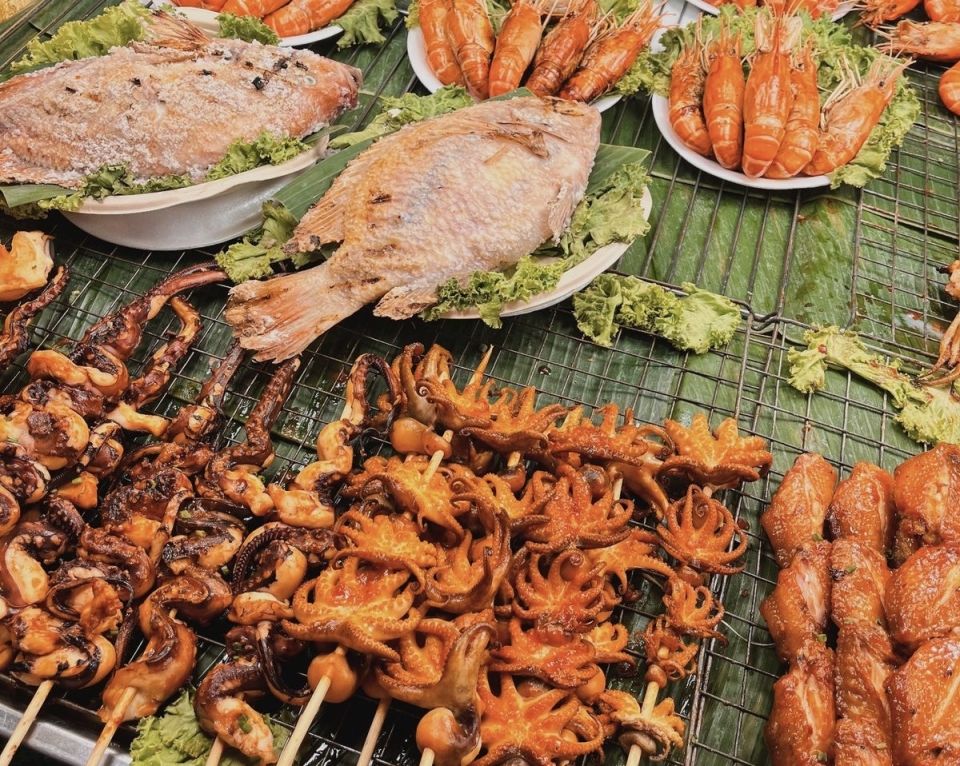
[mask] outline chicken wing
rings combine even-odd
[[[835,766],[893,766],[892,752],[882,733],[873,722],[848,719],[842,719],[837,722],[835,733]]]
[[[893,748],[895,762],[900,766],[945,766],[960,763],[960,637],[953,636],[925,642],[904,665],[891,675],[886,686],[890,701],[893,729]]]
[[[797,552],[789,566],[780,570],[775,588],[761,604],[760,610],[776,646],[778,655],[782,661],[792,661],[807,641],[815,638],[824,632],[830,613],[831,582],[830,575],[831,543],[821,542],[804,547]]]
[[[865,544],[849,539],[841,539],[833,543],[830,566],[833,583],[832,590],[832,615],[834,623],[842,630],[850,625],[886,626],[886,615],[884,603],[891,575],[883,555]]]
[[[854,539],[881,553],[891,549],[893,538],[893,524],[894,505],[893,501],[894,479],[889,473],[870,463],[857,463],[853,468],[850,476],[838,485],[828,510],[828,525],[834,539]]]
[[[916,648],[925,640],[946,634],[960,627],[960,546],[924,546],[911,556],[894,572],[889,584],[886,601],[891,636],[895,642],[911,649]]]
[[[960,514],[946,512],[960,505],[960,446],[942,443],[930,450],[907,460],[896,469],[894,476],[894,498],[900,517],[894,541],[894,560],[899,564],[921,545],[960,542]]]
[[[896,669],[897,659],[885,630],[877,626],[858,625],[840,630],[835,651],[835,675],[837,714],[844,718],[873,724],[884,735],[884,741],[889,744],[890,730],[890,710],[884,686],[889,676]]]
[[[797,550],[809,542],[821,540],[828,506],[832,498],[837,479],[837,472],[821,455],[809,453],[800,456],[783,478],[781,484],[761,518],[761,523],[772,545],[779,564],[783,567],[787,566]]]
[[[834,653],[824,644],[814,639],[807,642],[798,654],[789,671],[774,684],[772,709],[765,730],[765,738],[772,766],[818,766],[828,760],[832,751],[835,719],[834,688]]]

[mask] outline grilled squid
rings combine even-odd
[[[213,572],[231,561],[243,542],[245,530],[243,523],[237,516],[243,509],[225,502],[199,498],[193,498],[182,505],[178,513],[173,530],[175,534],[163,548],[162,559],[174,574],[182,572],[187,566],[196,566]],[[214,510],[221,507],[229,512]]]

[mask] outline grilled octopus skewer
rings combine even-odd
[[[50,281],[37,296],[14,307],[6,316],[0,336],[0,368],[6,367],[13,359],[26,349],[29,339],[28,327],[31,320],[58,297],[63,291],[69,279],[69,269],[65,266],[61,266]]]

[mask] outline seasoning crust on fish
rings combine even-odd
[[[276,136],[301,138],[320,129],[355,104],[362,77],[359,70],[305,51],[224,39],[211,40],[190,23],[159,12],[151,23],[152,41],[112,49],[107,55],[66,62],[13,78],[0,86],[0,183],[51,183],[75,188],[104,165],[125,165],[138,182],[166,175],[186,175],[199,182],[237,140],[252,141],[265,131]]]
[[[245,348],[257,350],[257,359],[286,359],[299,353],[314,339],[364,305],[379,300],[374,314],[399,319],[413,316],[437,301],[437,287],[452,278],[465,279],[474,272],[506,268],[565,230],[576,205],[582,200],[599,143],[600,115],[594,107],[560,100],[525,97],[502,101],[490,101],[404,128],[380,140],[350,163],[315,206],[305,214],[286,247],[287,253],[311,252],[328,243],[343,242],[327,262],[303,272],[235,286],[225,314]]]

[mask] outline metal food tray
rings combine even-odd
[[[844,470],[863,459],[889,468],[922,449],[901,432],[886,396],[845,373],[828,372],[826,392],[804,396],[787,385],[787,351],[810,325],[833,323],[859,330],[869,344],[915,368],[929,364],[956,306],[943,296],[938,268],[959,257],[960,167],[957,120],[940,106],[935,86],[943,67],[919,64],[908,75],[920,94],[922,115],[882,177],[865,188],[772,195],[721,183],[683,163],[656,132],[646,97],[627,99],[603,116],[603,141],[650,148],[654,204],[651,233],[624,255],[616,269],[676,288],[686,280],[731,297],[742,307],[745,323],[725,350],[698,356],[679,353],[661,339],[622,330],[609,350],[585,341],[577,329],[568,304],[506,321],[500,331],[476,322],[390,322],[364,311],[333,329],[305,353],[297,383],[273,432],[278,456],[268,475],[283,480],[312,459],[315,434],[339,413],[346,374],[355,356],[366,351],[392,356],[407,342],[440,343],[452,351],[461,381],[490,344],[496,348],[489,372],[504,384],[537,386],[541,400],[593,406],[611,401],[634,408],[639,418],[653,422],[706,410],[713,423],[732,415],[743,429],[767,437],[776,460],[769,478],[723,498],[748,529],[751,544],[743,573],[709,582],[727,606],[723,629],[730,641],[704,641],[696,675],[668,689],[687,724],[686,747],[671,754],[670,764],[766,764],[762,734],[773,682],[781,670],[757,607],[775,583],[776,567],[756,518],[792,460],[803,450],[819,450]],[[34,323],[33,344],[49,346],[78,337],[97,317],[140,294],[172,270],[210,258],[211,252],[157,254],[112,247],[82,234],[56,215],[41,225],[56,236],[57,259],[73,269],[69,289]],[[338,52],[331,42],[316,50],[360,67],[366,76],[360,107],[343,120],[351,128],[365,124],[378,110],[377,97],[415,90],[415,78],[405,58],[403,17],[388,30],[386,44]],[[83,763],[97,732],[97,694],[56,690],[25,745],[64,761]],[[151,409],[167,415],[192,398],[214,361],[223,355],[231,335],[221,316],[227,289],[214,286],[190,297],[204,316],[204,330],[167,392]],[[324,705],[302,751],[304,764],[355,764],[376,705],[361,693],[342,705]],[[65,21],[93,16],[107,4],[99,0],[50,0],[0,28],[0,71],[21,55],[28,39],[49,34]],[[412,733],[421,712],[395,702],[376,745],[375,761],[386,766],[411,766],[419,760]],[[266,379],[266,367],[248,364],[234,377],[228,397],[225,440],[242,439],[242,422]],[[638,632],[659,609],[659,591],[641,582],[641,598],[613,615]],[[7,678],[1,686],[0,731],[8,734],[30,695]],[[151,324],[131,366],[135,371],[173,326],[167,311]],[[207,638],[202,631],[197,678],[223,655],[216,626]],[[24,382],[23,358],[0,374],[0,393]],[[613,686],[640,691],[643,670],[634,678],[610,678]],[[623,752],[610,742],[605,762],[622,764]],[[128,725],[116,737],[122,750],[134,732]],[[9,235],[18,223],[4,217],[2,235]]]

